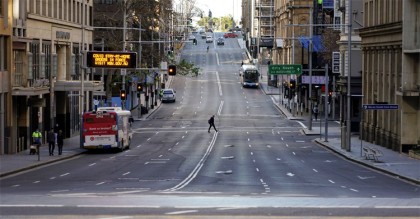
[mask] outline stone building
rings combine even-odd
[[[10,76],[12,68],[12,61],[11,57],[12,49],[12,0],[0,0],[0,154],[8,153],[12,149],[8,147],[10,140],[10,132],[11,116],[12,108],[9,103],[11,102],[10,81]]]
[[[82,111],[89,110],[91,105],[88,101],[92,91],[100,89],[103,84],[89,80],[90,76],[86,77],[83,87],[86,92],[82,95],[81,75],[86,75],[83,66],[83,51],[92,47],[92,1],[79,0],[35,1],[19,0],[11,0],[8,6],[13,7],[12,21],[13,31],[12,29],[13,42],[12,49],[7,55],[12,58],[10,85],[11,96],[7,103],[9,115],[4,138],[9,139],[4,146],[4,153],[15,153],[27,149],[31,142],[31,133],[38,128],[44,132],[51,128],[57,123],[67,137],[78,135],[80,128],[80,116]],[[80,98],[85,96],[85,102]]]
[[[364,18],[364,27],[359,31],[362,38],[363,64],[363,104],[373,104],[377,103],[390,104],[398,104],[399,110],[365,110],[362,121],[363,139],[401,152],[405,152],[414,145],[420,145],[420,38],[420,0],[398,0],[394,1],[364,0],[363,4]]]

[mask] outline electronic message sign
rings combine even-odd
[[[137,54],[133,52],[106,51],[105,51],[88,51],[87,54],[87,67],[94,68],[136,68],[136,63],[137,61],[136,56]]]

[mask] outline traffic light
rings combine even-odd
[[[121,90],[120,92],[120,96],[121,100],[126,100],[126,91],[125,90]]]
[[[294,91],[296,88],[296,81],[294,80],[290,80],[290,81],[289,85],[291,90]]]
[[[141,92],[142,91],[142,87],[141,84],[137,84],[137,92]]]
[[[168,74],[171,75],[176,75],[176,66],[174,65],[169,65],[168,68]]]

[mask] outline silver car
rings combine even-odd
[[[176,100],[175,92],[176,93],[173,89],[172,89],[163,89],[162,94],[162,102],[175,102]]]

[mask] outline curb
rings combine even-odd
[[[78,156],[84,153],[86,153],[86,151],[82,151],[68,156],[64,156],[60,158],[48,161],[37,163],[26,167],[14,170],[5,173],[1,173],[0,175],[0,179],[1,178],[11,175],[21,172],[29,170],[34,168],[41,167],[46,165],[73,158],[74,157]]]
[[[361,165],[365,167],[367,167],[392,176],[394,177],[408,181],[417,185],[420,185],[420,181],[412,178],[400,175],[391,171],[374,166],[366,163],[357,159],[355,159],[342,153],[334,148],[329,146],[330,145],[325,144],[318,139],[314,139],[313,141],[327,149],[333,152],[341,157],[345,158],[345,159]]]

